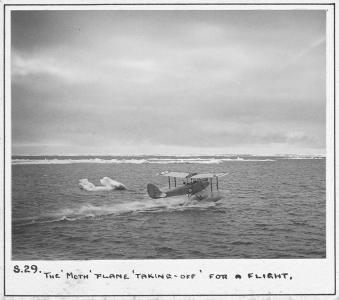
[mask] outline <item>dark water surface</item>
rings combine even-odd
[[[321,258],[326,256],[325,225],[325,159],[296,159],[258,158],[250,160],[226,160],[219,162],[214,160],[182,161],[169,160],[153,163],[138,160],[121,163],[103,163],[83,160],[80,164],[63,161],[45,162],[21,164],[26,161],[14,160],[12,167],[12,256],[14,260],[37,260],[114,259],[147,259],[168,258],[172,259],[217,258]],[[151,200],[146,194],[146,184],[151,182],[165,188],[168,179],[155,174],[163,170],[201,172],[229,172],[228,176],[220,178],[222,199],[216,202],[198,201],[182,197]],[[99,179],[106,176],[123,183],[129,188],[125,191],[89,192],[78,189],[78,179],[85,178],[99,186]]]

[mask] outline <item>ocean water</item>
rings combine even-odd
[[[293,157],[226,156],[208,157],[139,157],[66,157],[56,156],[52,157],[13,157],[12,164],[12,259],[17,260],[76,260],[99,259],[193,259],[224,258],[326,258],[325,220],[326,205],[325,158]],[[188,172],[227,172],[228,175],[219,179],[221,200],[215,201],[198,201],[186,196],[162,199],[150,199],[146,192],[146,185],[151,182],[166,190],[168,178],[155,175],[164,170]],[[80,189],[78,185],[79,179],[87,179],[96,185],[100,185],[99,179],[109,177],[126,185],[127,190],[120,190],[91,192]]]

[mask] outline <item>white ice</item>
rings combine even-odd
[[[101,182],[102,186],[96,186],[87,179],[80,179],[79,182],[79,187],[87,191],[102,191],[121,190],[125,190],[126,188],[127,187],[123,184],[108,177],[103,177],[105,178],[100,179],[100,184]]]

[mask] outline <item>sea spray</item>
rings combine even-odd
[[[159,199],[148,199],[132,201],[121,203],[113,203],[110,205],[102,205],[82,204],[77,207],[62,209],[54,213],[43,216],[36,216],[31,218],[27,218],[14,220],[13,225],[22,226],[32,225],[45,223],[64,222],[69,221],[71,222],[90,219],[94,220],[98,220],[116,215],[128,214],[151,213],[171,212],[189,210],[204,210],[218,205],[218,202],[212,201],[199,201],[193,197],[181,196],[176,196],[171,198]]]

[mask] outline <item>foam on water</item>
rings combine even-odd
[[[76,207],[62,209],[52,214],[47,214],[44,216],[28,217],[14,220],[14,225],[20,226],[65,221],[74,221],[88,219],[100,219],[111,216],[129,213],[130,214],[152,212],[162,212],[181,211],[191,209],[206,209],[222,203],[222,199],[226,191],[222,193],[220,192],[202,200],[200,200],[194,197],[189,198],[186,196],[177,196],[168,198],[154,199],[150,199],[145,195],[145,199],[126,202],[124,203],[115,203],[102,205],[82,204]]]

